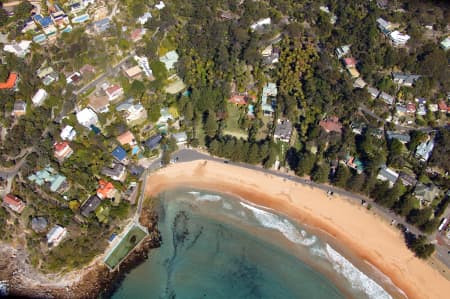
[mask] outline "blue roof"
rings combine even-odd
[[[116,233],[112,233],[108,240],[110,242],[112,242],[115,238],[117,235]]]
[[[109,28],[110,22],[109,18],[105,18],[103,19],[98,21],[93,24],[97,29],[98,31],[102,32]]]
[[[122,146],[118,146],[113,150],[112,154],[116,160],[117,159],[119,161],[123,161],[127,156],[126,150],[121,147]]]
[[[50,16],[44,17],[40,15],[35,15],[34,17],[35,21],[39,22],[39,24],[43,27],[48,27],[53,22],[51,17]]]

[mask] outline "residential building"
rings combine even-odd
[[[408,133],[404,133],[391,131],[386,131],[387,138],[390,140],[392,139],[396,139],[402,143],[405,144],[410,142],[410,136]]]
[[[133,103],[133,99],[130,99],[122,103],[116,107],[116,110],[120,112],[124,112],[125,117],[127,124],[131,125],[141,121],[147,119],[147,112],[145,108],[140,103],[134,104]]]
[[[384,92],[381,92],[379,96],[379,98],[385,102],[385,103],[389,105],[393,105],[395,101],[395,98],[392,96]]]
[[[351,57],[348,57],[343,59],[343,64],[344,62],[345,67],[349,68],[353,68],[357,66],[356,65],[357,63],[355,58]]]
[[[416,105],[414,103],[408,102],[406,106],[406,112],[411,114],[415,114],[417,109],[416,110]]]
[[[81,125],[89,129],[92,127],[90,126],[96,126],[98,123],[99,122],[97,114],[91,109],[89,108],[84,108],[84,109],[80,111],[76,114],[77,120],[80,124]]]
[[[92,195],[86,200],[80,208],[80,212],[85,218],[89,217],[91,213],[95,211],[101,203],[101,199],[96,195]]]
[[[4,206],[19,214],[22,213],[22,212],[26,206],[24,202],[18,197],[12,194],[7,194],[3,199],[3,206]]]
[[[128,146],[132,147],[136,145],[136,141],[134,136],[132,132],[131,131],[127,131],[117,137],[118,142],[123,146],[126,145],[130,145]]]
[[[434,104],[429,104],[428,106],[430,111],[434,113],[434,112],[438,112],[439,111],[438,104],[436,104],[432,103]]]
[[[376,99],[379,96],[380,92],[379,90],[373,87],[369,87],[371,86],[367,87],[367,90],[370,95],[372,99]]]
[[[169,120],[173,121],[175,119],[173,115],[170,113],[168,108],[166,107],[160,109],[160,117],[157,122],[157,124],[166,124],[170,121]]]
[[[408,41],[410,38],[410,36],[406,34],[404,34],[396,30],[389,33],[388,36],[391,42],[394,47],[398,47],[405,46]]]
[[[162,1],[158,2],[160,3],[155,4],[155,8],[159,10],[162,10],[165,6],[164,2]]]
[[[415,156],[421,160],[419,161],[425,162],[430,158],[435,145],[434,140],[433,138],[428,138],[430,139],[425,142],[420,143],[418,146],[417,145]]]
[[[446,51],[450,49],[450,35],[448,38],[447,36],[444,40],[443,39],[440,43],[441,48],[445,50]]]
[[[32,99],[32,103],[36,106],[38,106],[42,105],[45,100],[47,99],[48,95],[48,93],[43,89],[39,89],[33,97]]]
[[[92,65],[86,64],[82,66],[79,71],[82,76],[83,76],[87,74],[93,74],[95,73],[95,69]]]
[[[264,116],[272,116],[275,111],[274,109],[276,106],[276,101],[275,97],[277,96],[278,92],[277,85],[271,82],[266,84],[263,88],[262,96],[261,101],[261,105],[262,111]]]
[[[55,247],[59,245],[59,244],[65,236],[66,236],[67,232],[66,228],[63,227],[58,225],[56,225],[47,233],[46,237],[47,239],[47,243],[49,247]]]
[[[376,20],[378,28],[385,34],[387,34],[393,29],[393,25],[388,21],[387,21],[382,18],[379,18]]]
[[[47,230],[48,222],[46,218],[42,217],[33,217],[31,221],[31,227],[34,232],[38,233],[42,233],[46,231]]]
[[[403,184],[403,185],[408,186],[415,186],[417,184],[417,180],[415,176],[411,175],[408,174],[404,172],[400,172],[399,177],[399,178]]]
[[[157,148],[160,143],[162,139],[162,135],[158,134],[156,135],[155,135],[146,140],[144,144],[145,144],[145,146],[151,150]]]
[[[393,186],[396,182],[399,176],[399,174],[393,170],[389,168],[385,167],[382,167],[379,172],[377,176],[377,179],[382,181],[386,181],[388,182],[390,187],[394,187]]]
[[[291,122],[288,120],[284,120],[278,119],[275,129],[274,135],[273,137],[275,141],[279,140],[284,142],[289,143],[291,138],[292,132],[293,127]]]
[[[427,112],[427,110],[425,104],[419,104],[417,110],[416,114],[420,116],[425,116]]]
[[[70,125],[66,125],[62,130],[61,134],[60,135],[61,139],[64,140],[72,141],[76,137],[76,133],[75,129],[71,126]]]
[[[16,117],[19,117],[26,114],[26,110],[27,106],[26,102],[20,100],[16,102],[15,101],[12,114]]]
[[[395,107],[396,109],[396,113],[399,115],[405,115],[407,112],[407,107],[405,105],[398,103],[397,103]]]
[[[108,29],[109,29],[110,25],[110,20],[109,18],[106,18],[102,19],[93,23],[92,28],[95,33],[100,34],[104,32]]]
[[[408,87],[412,87],[415,82],[416,81],[422,76],[418,75],[414,75],[401,73],[394,73],[393,71],[392,76],[393,80],[397,85],[402,86]]]
[[[101,173],[106,176],[107,176],[116,181],[120,181],[121,182],[125,181],[126,177],[126,167],[122,164],[118,163],[114,163],[112,167],[113,168],[106,167],[102,168]]]
[[[62,141],[64,142],[55,142],[53,146],[54,148],[54,154],[55,158],[61,162],[68,157],[69,157],[73,154],[73,150],[72,149],[67,141]]]
[[[177,145],[182,145],[187,143],[187,136],[186,132],[179,132],[171,135],[171,137],[175,139]]]
[[[112,199],[117,195],[117,191],[111,182],[108,182],[102,179],[98,181],[99,186],[97,190],[97,196],[101,199]]]
[[[144,28],[137,28],[130,33],[130,37],[131,41],[136,42],[140,41],[143,37],[146,31]]]
[[[24,58],[30,51],[30,49],[29,49],[32,42],[32,41],[23,40],[18,43],[14,42],[13,44],[6,44],[3,49],[6,53],[7,52],[11,53],[20,58]]]
[[[254,23],[250,26],[251,30],[254,31],[264,28],[265,26],[269,26],[271,23],[271,18],[263,18],[265,19],[261,19]]]
[[[111,153],[115,159],[119,162],[123,162],[122,163],[127,161],[127,152],[121,146],[117,146]]]
[[[447,104],[444,100],[440,100],[438,104],[439,110],[440,112],[445,113],[446,113],[450,112],[450,110]]]
[[[152,18],[152,16],[150,12],[147,12],[145,13],[137,19],[137,23],[142,24],[140,25],[144,25],[148,20]]]
[[[113,101],[117,99],[124,94],[123,88],[115,84],[114,84],[104,89],[109,101]]]
[[[62,192],[67,189],[68,185],[66,182],[66,177],[61,175],[55,170],[52,167],[48,166],[44,169],[36,172],[28,177],[28,180],[35,183],[40,187],[48,184],[51,191],[54,192]]]
[[[413,193],[416,198],[420,201],[422,206],[428,206],[440,193],[440,189],[434,185],[433,184],[427,185],[420,183],[418,183],[415,188]]]
[[[52,83],[58,80],[59,80],[59,76],[57,72],[52,72],[52,73],[46,76],[42,81],[45,86],[49,86]]]
[[[37,75],[39,79],[43,79],[50,74],[54,72],[54,69],[52,67],[48,66],[49,67],[44,67],[37,70]]]
[[[343,46],[336,48],[335,53],[338,59],[342,59],[341,58],[346,56],[350,53],[350,49],[351,45],[343,45]]]
[[[88,105],[91,109],[97,113],[106,113],[109,111],[109,107],[110,103],[108,96],[105,94],[96,93],[96,94],[91,95],[88,97],[89,101]]]
[[[319,124],[327,133],[334,132],[339,133],[339,135],[342,131],[342,125],[339,121],[339,119],[337,116],[333,116],[319,122]]]
[[[367,84],[362,78],[358,78],[354,81],[353,86],[355,88],[360,88],[360,89],[364,88]]]
[[[363,132],[367,127],[367,125],[365,123],[361,122],[352,122],[350,126],[352,130],[352,132],[356,135],[361,135]]]
[[[175,68],[175,63],[177,63],[178,62],[179,56],[175,50],[174,50],[167,52],[167,53],[159,58],[160,62],[164,63],[167,70],[169,71]]]
[[[79,72],[75,72],[73,73],[66,78],[66,83],[69,84],[77,84],[81,79],[81,74]]]
[[[152,80],[153,82],[154,78],[151,68],[150,69],[148,58],[145,56],[139,56],[135,55],[134,58],[138,65],[142,70],[146,76],[151,82]],[[173,69],[173,66],[172,62],[169,62],[168,60],[168,65],[172,67]],[[174,62],[173,63],[177,63],[175,62],[178,61],[178,56],[175,51],[174,53],[176,54],[176,61]]]
[[[10,72],[8,77],[6,81],[7,82],[0,82],[0,90],[16,89],[19,76],[18,78],[18,73],[14,72]]]
[[[130,79],[135,79],[139,77],[142,73],[142,71],[140,67],[136,65],[124,70],[125,75]]]

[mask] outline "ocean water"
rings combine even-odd
[[[159,227],[163,240],[162,246],[151,251],[149,259],[127,275],[119,289],[114,293],[113,298],[184,298],[188,299],[211,298],[217,299],[226,298],[325,298],[329,299],[346,298],[393,298],[378,283],[360,270],[329,244],[303,227],[274,212],[223,194],[214,194],[208,191],[176,189],[164,192],[159,199]]]

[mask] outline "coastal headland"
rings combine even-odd
[[[324,191],[310,186],[289,181],[282,178],[227,164],[210,161],[193,161],[195,162],[176,163],[149,175],[146,191],[146,196],[156,196],[162,191],[178,187],[190,187],[211,190],[234,195],[252,203],[274,210],[288,217],[323,233],[333,245],[351,257],[354,264],[378,277],[379,282],[384,280],[383,286],[392,285],[389,289],[395,297],[402,297],[402,292],[409,298],[445,298],[450,291],[450,282],[435,269],[426,262],[415,257],[413,253],[407,249],[400,231],[364,207],[355,204],[341,197],[335,195],[330,197]],[[401,290],[394,291],[394,285]],[[392,283],[387,283],[387,277]],[[374,271],[373,266],[378,270]]]

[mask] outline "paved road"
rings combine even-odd
[[[409,224],[400,216],[389,210],[380,206],[373,202],[373,200],[365,196],[347,191],[333,186],[315,183],[307,179],[301,178],[291,174],[269,169],[265,169],[261,166],[251,165],[243,163],[228,161],[228,160],[212,156],[206,153],[203,153],[193,149],[182,149],[172,154],[172,158],[178,157],[178,162],[187,162],[201,160],[214,161],[224,163],[225,160],[229,164],[261,172],[283,178],[297,183],[309,185],[324,191],[325,192],[331,191],[335,194],[345,197],[357,204],[361,204],[361,201],[364,200],[371,203],[372,207],[371,211],[378,215],[385,218],[390,223],[393,219],[397,223],[401,223],[411,232],[417,235],[422,234],[416,227]],[[450,268],[450,259],[447,253],[448,249],[445,245],[436,244],[437,258]],[[159,158],[151,163],[147,169],[148,173],[156,170],[160,168],[161,159]],[[429,237],[429,241],[435,241],[435,234]],[[448,213],[450,214],[450,209]]]
[[[131,51],[129,55],[128,55],[124,58],[118,63],[106,72],[90,82],[85,85],[79,89],[74,91],[73,93],[78,96],[80,94],[94,87],[100,83],[106,78],[109,76],[114,75],[123,64],[129,59],[135,55],[135,50]]]

